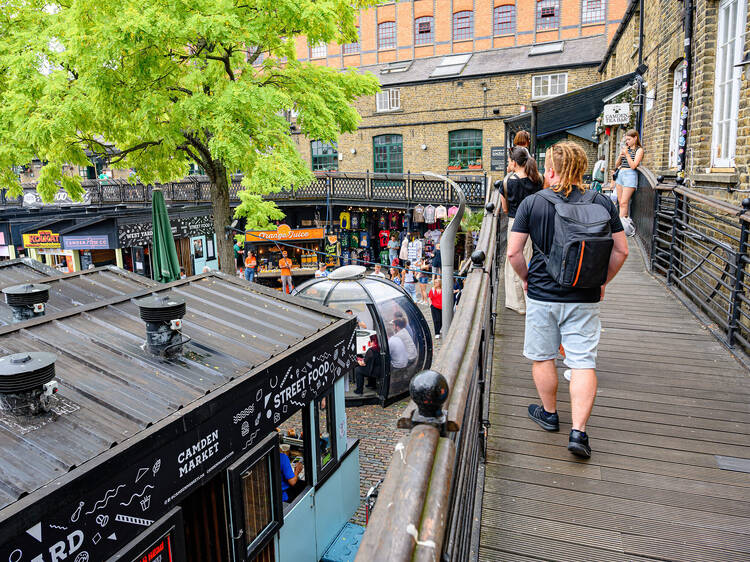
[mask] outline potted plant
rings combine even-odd
[[[481,159],[478,159],[474,162],[470,162],[468,167],[472,170],[478,170],[482,169],[482,164]]]
[[[461,162],[457,160],[449,162],[448,169],[449,170],[460,170],[461,168]]]

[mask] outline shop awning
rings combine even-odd
[[[567,131],[580,137],[581,127],[591,127],[603,110],[605,98],[625,86],[633,80],[635,73],[630,73],[544,100],[533,102],[531,110],[505,120],[508,142],[512,141],[513,132],[520,130],[527,130],[534,136],[534,127],[536,130],[536,140],[558,133]],[[532,113],[535,113],[535,123],[532,123]],[[577,130],[576,134],[570,131]]]

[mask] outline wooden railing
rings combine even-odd
[[[398,425],[411,431],[397,445],[358,553],[356,561],[410,561],[469,560],[472,541],[478,534],[477,515],[481,507],[481,466],[485,456],[488,409],[486,382],[491,372],[496,301],[504,231],[499,219],[499,191],[493,190],[489,195],[479,239],[454,318],[430,371],[418,374],[412,381],[410,392],[413,399],[400,418]]]
[[[315,180],[310,184],[268,194],[264,198],[281,203],[288,202],[322,201],[363,203],[382,201],[412,204],[457,204],[458,198],[450,184],[418,174],[391,174],[326,172],[315,174]],[[133,205],[150,204],[152,191],[156,187],[161,188],[166,201],[170,203],[195,203],[210,202],[210,182],[207,176],[189,176],[183,180],[155,185],[145,185],[141,183],[131,183],[127,180],[83,180],[82,185],[85,192],[83,204],[98,205],[123,204]],[[454,180],[461,186],[465,193],[469,204],[476,207],[484,204],[489,180],[487,174],[477,175],[454,176]],[[23,184],[24,198],[7,198],[4,192],[0,194],[0,204],[33,206],[42,203],[36,192],[36,183]],[[235,175],[230,186],[230,201],[238,202],[242,176]],[[75,204],[62,189],[55,201],[59,204]]]

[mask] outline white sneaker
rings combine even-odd
[[[441,337],[440,333],[439,335],[438,333],[435,337],[436,339],[440,339]]]
[[[563,372],[563,376],[566,380],[570,381],[571,379],[572,373],[571,369],[567,369]]]

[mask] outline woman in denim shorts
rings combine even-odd
[[[636,170],[641,163],[644,153],[640,140],[638,132],[632,129],[626,132],[623,146],[619,155],[620,161],[615,183],[620,218],[626,233],[631,236],[635,234],[635,227],[632,220],[629,216],[629,208],[630,200],[638,186],[638,174]]]

